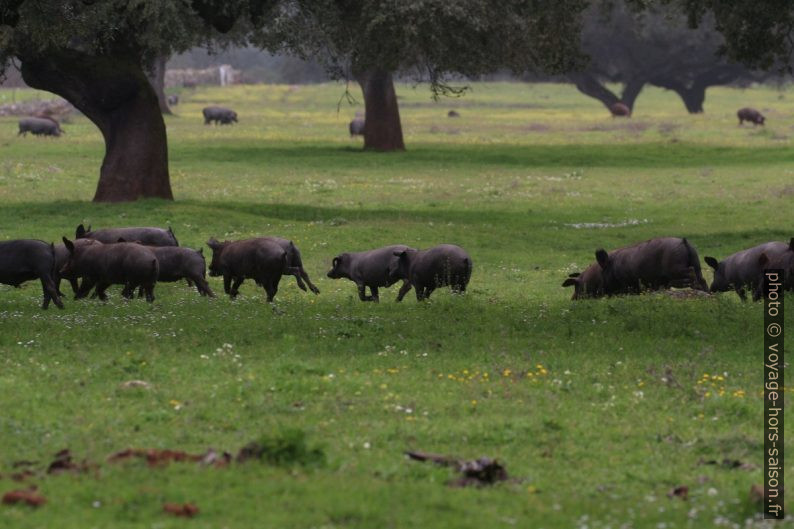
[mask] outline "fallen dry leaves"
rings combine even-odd
[[[5,493],[2,498],[2,503],[8,505],[23,503],[33,507],[38,507],[46,503],[47,500],[41,495],[37,493],[37,487],[32,487],[25,490],[13,490]]]
[[[175,516],[186,517],[193,517],[199,513],[199,509],[195,504],[189,503],[180,504],[176,503],[165,503],[163,506],[163,511],[167,513]]]

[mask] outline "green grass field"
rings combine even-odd
[[[35,484],[49,502],[40,508],[0,505],[0,527],[378,528],[383,527],[680,528],[765,526],[747,492],[762,479],[762,304],[741,303],[733,293],[698,300],[656,295],[572,302],[562,279],[594,261],[594,251],[659,236],[686,236],[701,254],[722,257],[747,246],[794,236],[794,91],[768,88],[709,90],[705,114],[689,116],[673,93],[650,89],[641,95],[632,120],[612,119],[600,104],[564,85],[478,84],[463,98],[432,102],[425,87],[398,86],[407,153],[361,153],[360,140],[347,137],[347,123],[359,106],[337,105],[344,86],[245,86],[184,91],[175,115],[166,118],[174,200],[111,205],[91,203],[104,148],[98,131],[85,117],[73,116],[60,139],[16,137],[16,118],[0,118],[0,239],[72,237],[76,226],[171,225],[183,245],[200,248],[210,236],[229,239],[268,234],[294,239],[320,295],[305,294],[285,277],[273,307],[264,302],[264,292],[248,281],[235,302],[222,295],[221,280],[210,279],[219,298],[203,299],[183,284],[158,285],[154,305],[122,299],[115,288],[108,303],[67,300],[66,310],[40,311],[40,286],[0,287],[0,492]],[[438,290],[429,303],[393,303],[397,288],[382,292],[380,305],[360,303],[353,283],[324,277],[337,253],[402,243],[425,248],[442,242],[460,244],[474,257],[474,275],[465,297]],[[247,462],[216,469],[189,462],[151,469],[142,461],[107,463],[107,456],[124,448],[231,451],[263,436],[287,436],[301,429],[309,445],[324,450],[325,464],[306,466]],[[487,488],[452,488],[453,470],[406,460],[404,450],[420,450],[471,458],[487,455],[505,462],[511,481]],[[63,448],[100,466],[87,473],[45,474],[42,469]],[[202,126],[201,107],[215,103],[232,106],[241,117],[233,127]],[[735,111],[752,105],[768,116],[767,127],[738,127]],[[162,513],[163,502],[195,502],[201,513],[187,521]],[[17,460],[32,460],[37,474],[20,484],[9,477]],[[688,501],[665,496],[678,485],[689,486]],[[727,459],[748,464],[736,469],[706,463]],[[130,380],[146,381],[149,388],[124,388]],[[445,117],[451,107],[462,113],[458,120]]]

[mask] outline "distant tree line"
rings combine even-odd
[[[644,85],[651,84],[677,91],[690,111],[701,111],[706,87],[751,78],[756,74],[734,63],[760,70],[790,69],[794,26],[794,2],[779,0],[759,2],[712,0],[377,0],[74,0],[43,2],[34,0],[0,0],[0,76],[13,60],[29,86],[59,94],[87,116],[102,131],[106,148],[94,201],[120,201],[148,197],[172,198],[161,78],[166,59],[200,46],[217,52],[242,45],[277,55],[288,54],[317,64],[332,78],[354,80],[361,86],[366,110],[365,149],[388,151],[405,149],[394,83],[395,75],[428,82],[433,96],[459,92],[447,83],[451,77],[475,78],[493,72],[552,75],[569,74],[581,90],[606,102],[618,98],[632,104]],[[619,96],[605,89],[604,80],[625,85]],[[713,59],[717,51],[725,58]]]

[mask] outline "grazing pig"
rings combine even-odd
[[[153,227],[138,227],[110,228],[95,230],[92,231],[90,226],[86,229],[81,223],[76,230],[75,239],[82,239],[84,238],[96,240],[105,244],[110,244],[115,243],[120,239],[127,241],[134,241],[147,246],[180,246],[171,228],[164,229]]]
[[[574,286],[574,292],[571,299],[574,300],[588,298],[593,298],[602,297],[604,294],[601,268],[598,263],[592,263],[583,273],[572,273],[562,284],[563,287]]]
[[[64,237],[63,242],[69,252],[69,257],[60,274],[65,277],[74,276],[83,279],[75,299],[85,298],[94,286],[96,286],[96,295],[103,301],[108,300],[105,291],[112,284],[124,284],[122,295],[130,300],[133,296],[135,288],[143,287],[148,302],[154,302],[154,288],[159,272],[159,264],[153,251],[147,247],[136,243],[126,243],[77,245]]]
[[[601,269],[604,295],[612,295],[622,293],[638,293],[645,289],[655,290],[672,287],[690,287],[697,290],[707,290],[708,286],[702,275],[698,254],[686,239],[669,237],[653,239],[615,250],[608,254],[603,248],[596,251],[597,262]]]
[[[76,275],[70,275],[66,276],[61,273],[61,270],[67,262],[69,257],[69,252],[64,243],[61,243],[54,246],[56,263],[55,266],[54,278],[55,287],[61,297],[65,296],[60,290],[60,284],[62,279],[66,279],[70,284],[74,295],[76,296],[79,290],[78,279]],[[102,244],[101,242],[91,239],[77,239],[73,242],[76,246],[96,244]]]
[[[205,120],[204,124],[206,125],[212,122],[223,124],[230,124],[238,121],[237,117],[237,113],[230,109],[217,106],[212,106],[208,107],[205,107],[202,111]]]
[[[30,117],[26,118],[20,119],[18,124],[19,130],[18,135],[22,135],[25,136],[29,132],[35,135],[42,135],[59,137],[63,132],[58,122],[53,119],[49,118]]]
[[[349,124],[349,131],[351,137],[358,135],[363,136],[365,132],[365,118],[356,116]]]
[[[175,106],[179,104],[179,96],[177,95],[169,95],[167,98],[167,102],[169,106]]]
[[[472,273],[473,263],[469,255],[459,246],[447,244],[443,244],[427,250],[421,250],[410,249],[393,252],[399,258],[396,263],[392,262],[389,267],[389,278],[394,281],[401,278],[407,278],[409,284],[415,289],[417,300],[421,301],[428,298],[435,289],[442,286],[450,286],[456,292],[461,293],[465,292]],[[397,295],[399,302],[405,294],[401,288],[401,295]]]
[[[460,117],[460,113],[454,110],[450,110],[447,115],[449,119],[450,118],[456,118]]]
[[[187,280],[189,285],[195,285],[199,293],[203,296],[216,297],[206,281],[206,264],[203,254],[203,249],[195,250],[185,247],[163,246],[145,246],[154,253],[158,261],[159,267],[158,282],[175,282],[183,279]],[[127,242],[123,239],[119,239],[118,243]],[[143,289],[140,290],[139,297],[143,294]]]
[[[758,111],[752,108],[746,107],[739,110],[737,113],[740,127],[744,121],[752,122],[755,125],[765,125],[765,117]]]
[[[750,288],[754,300],[758,300],[759,290],[758,285],[763,269],[760,258],[763,253],[769,261],[774,260],[790,248],[786,243],[773,241],[765,243],[733,254],[719,262],[714,257],[706,256],[704,260],[714,271],[714,278],[710,288],[710,292],[725,292],[733,288],[742,300],[746,300],[745,288]]]
[[[612,104],[609,108],[611,113],[613,117],[630,117],[632,112],[629,106],[622,102],[619,101]]]
[[[378,287],[389,287],[402,278],[403,282],[396,301],[400,301],[411,288],[406,276],[395,274],[394,278],[390,274],[390,268],[397,270],[399,258],[395,254],[409,250],[414,251],[416,250],[404,245],[394,245],[363,252],[351,252],[339,254],[332,260],[332,269],[327,273],[328,277],[333,279],[344,278],[349,279],[357,285],[360,300],[379,302]],[[365,291],[368,286],[372,294],[368,297]]]
[[[240,286],[246,278],[251,278],[264,288],[267,294],[267,301],[271,303],[277,292],[279,282],[287,266],[287,252],[278,244],[271,240],[263,238],[255,238],[236,241],[228,241],[220,242],[212,238],[207,243],[213,253],[209,269],[209,274],[214,277],[223,276],[224,282],[224,290],[233,299],[238,295]]]
[[[0,242],[0,283],[17,287],[24,282],[36,279],[40,280],[43,292],[43,301],[42,308],[47,309],[51,300],[57,307],[63,309],[63,304],[54,283],[55,253],[54,245],[38,240],[28,240],[24,239]]]

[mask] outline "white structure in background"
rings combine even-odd
[[[232,84],[234,81],[234,76],[232,67],[229,65],[220,65],[219,68],[219,80],[221,86],[226,86]]]

